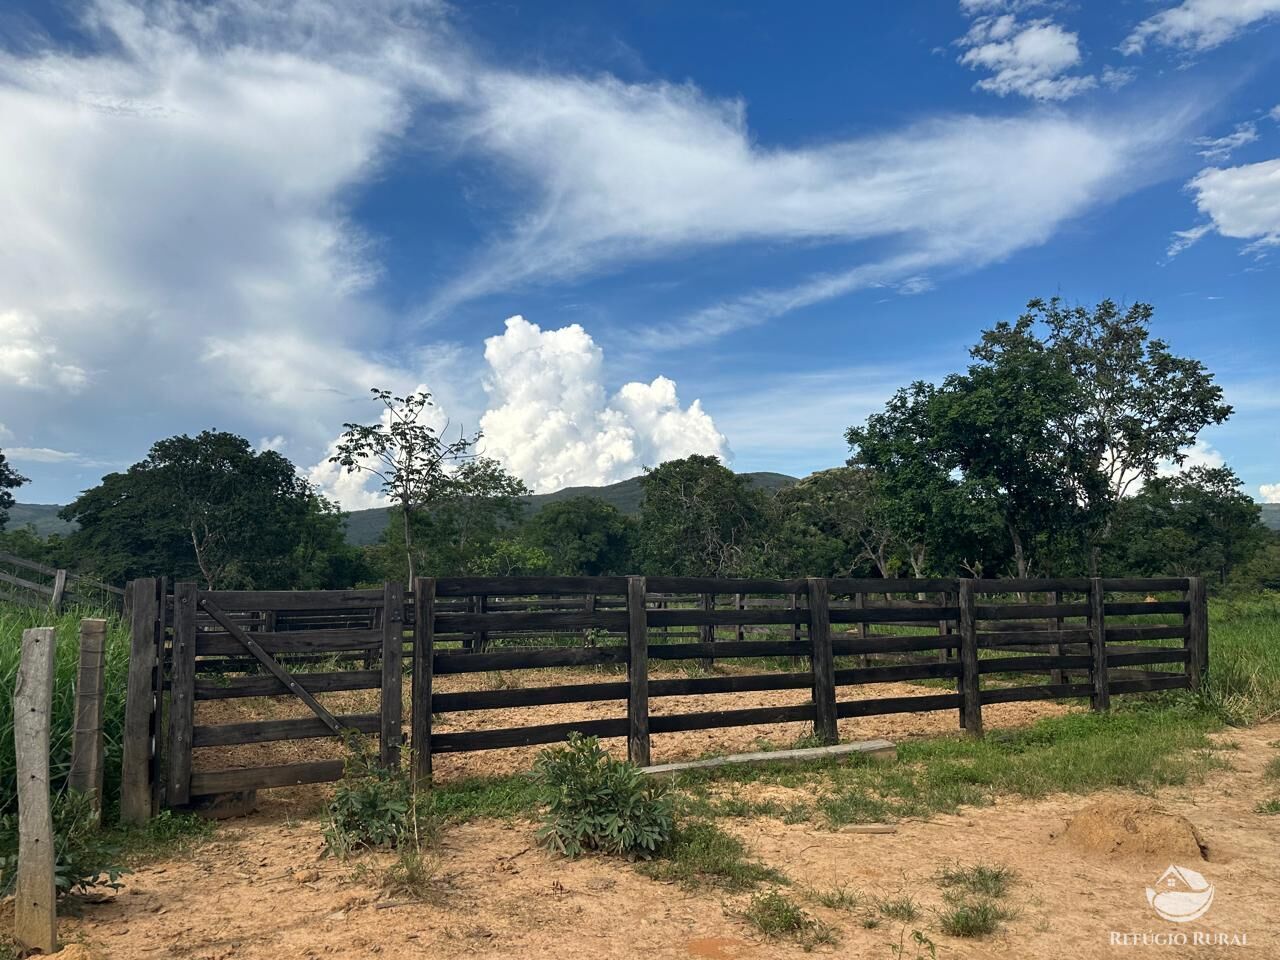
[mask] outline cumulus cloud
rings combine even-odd
[[[629,382],[608,397],[603,380],[603,351],[578,324],[547,331],[517,315],[507,320],[504,333],[485,340],[485,357],[489,370],[485,383],[491,406],[481,419],[484,453],[497,458],[539,493],[572,485],[612,483],[638,474],[643,467],[700,452],[728,459],[728,444],[698,400],[682,407],[672,380],[659,376],[649,383]]]
[[[1280,483],[1274,484],[1262,484],[1259,488],[1259,493],[1262,498],[1262,502],[1270,504],[1280,504]]]
[[[1003,96],[1015,94],[1042,101],[1064,101],[1096,86],[1096,78],[1085,75],[1068,75],[1067,71],[1079,65],[1081,58],[1077,34],[1048,19],[1038,19],[1020,23],[1011,12],[999,15],[979,18],[959,42],[966,49],[959,62],[971,68],[990,71],[993,75],[978,81],[977,88]]]
[[[56,463],[71,462],[76,462],[82,459],[80,455],[74,452],[65,451],[44,447],[11,447],[4,451],[9,458],[16,462]]]
[[[1243,248],[1245,252],[1258,252],[1280,244],[1280,158],[1257,163],[1227,168],[1207,168],[1189,182],[1188,189],[1194,194],[1197,209],[1209,218],[1209,222],[1176,234],[1169,254],[1178,252],[1213,231],[1224,237],[1252,241]]]
[[[1202,137],[1194,139],[1193,144],[1202,148],[1199,152],[1200,156],[1211,161],[1222,161],[1228,159],[1233,151],[1257,140],[1258,135],[1255,123],[1246,121],[1236,125],[1232,133],[1216,138]]]
[[[1121,51],[1127,55],[1142,53],[1149,42],[1191,51],[1202,51],[1214,48],[1234,38],[1250,26],[1280,17],[1280,0],[1185,0],[1180,5],[1162,11],[1139,23],[1121,44]]]
[[[17,310],[0,311],[0,382],[6,381],[20,388],[51,390],[59,388],[74,393],[83,388],[87,381],[87,374],[82,368],[72,363],[61,362],[59,348],[50,337],[44,336],[36,319]]]

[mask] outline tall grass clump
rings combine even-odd
[[[64,783],[70,762],[79,653],[79,625],[81,618],[104,617],[108,619],[104,715],[105,767],[105,799],[110,800],[118,796],[129,650],[129,632],[118,616],[87,608],[69,610],[58,616],[40,610],[0,602],[0,817],[16,811],[16,764],[13,731],[13,695],[21,654],[21,639],[23,630],[34,627],[53,627],[56,631],[55,673],[50,742],[50,769],[53,788],[58,792]]]
[[[1280,716],[1280,591],[1264,591],[1254,594],[1211,600],[1209,614],[1209,637],[1210,667],[1203,697],[1205,704],[1229,723],[1241,724],[1262,722]]]

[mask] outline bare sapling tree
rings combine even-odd
[[[413,583],[417,568],[412,532],[413,516],[429,507],[432,502],[457,494],[453,467],[470,459],[481,434],[466,437],[460,429],[457,440],[447,441],[442,437],[448,425],[438,431],[424,420],[424,413],[434,405],[430,393],[424,390],[398,397],[383,389],[372,388],[373,398],[386,407],[378,423],[367,425],[346,423],[330,462],[339,464],[349,472],[366,472],[379,479],[384,495],[401,510],[409,581]]]

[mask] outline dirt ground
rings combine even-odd
[[[763,745],[790,746],[813,731],[811,722],[798,722],[652,735],[652,763],[663,763],[755,749]],[[619,700],[451,713],[435,717],[434,732],[455,732],[626,717],[626,702]],[[196,770],[292,763],[341,756],[341,745],[331,738],[195,749],[192,764]],[[955,732],[959,727],[957,710],[843,719],[838,728],[842,740],[863,740],[881,737],[893,740]],[[804,704],[812,698],[807,688],[756,692],[652,698],[650,704],[651,715]],[[474,776],[496,776],[529,769],[540,746],[438,755],[433,760],[433,774],[441,783]],[[443,675],[435,680],[436,692],[455,692],[493,688],[520,681],[527,686],[549,686],[625,679],[625,674],[558,670],[516,673]],[[196,724],[214,724],[311,716],[304,704],[293,698],[250,698],[238,700],[206,701],[197,704]],[[1050,701],[984,705],[984,725],[988,729],[1017,726],[1074,709]],[[838,700],[916,696],[948,692],[907,682],[837,687]],[[377,713],[377,691],[322,694],[319,698],[334,714]],[[717,664],[716,675],[763,672],[756,668]],[[684,676],[675,669],[659,667],[650,671],[654,679]],[[602,741],[615,753],[626,754],[624,737]],[[299,800],[311,794],[300,790],[293,795]],[[406,683],[403,702],[409,704],[409,689]],[[272,802],[282,800],[278,791]]]
[[[1239,748],[1219,754],[1231,764],[1198,786],[1165,789],[1146,799],[1119,791],[1088,797],[1061,795],[1034,802],[1006,800],[980,809],[899,824],[895,833],[831,832],[768,818],[719,822],[744,840],[754,854],[792,879],[792,890],[846,887],[874,897],[912,896],[924,908],[919,920],[865,929],[851,913],[808,904],[806,908],[836,929],[840,943],[814,951],[837,956],[893,958],[900,935],[908,940],[902,957],[913,957],[910,929],[924,929],[943,958],[1170,956],[1187,957],[1280,957],[1280,842],[1273,819],[1253,810],[1272,791],[1261,776],[1280,736],[1280,723],[1224,734]],[[320,824],[290,818],[279,807],[220,827],[218,837],[190,858],[152,865],[127,878],[126,888],[108,902],[85,906],[82,918],[63,923],[64,938],[81,941],[100,960],[173,957],[195,960],[466,956],[488,958],[784,958],[804,955],[795,942],[763,940],[737,916],[748,896],[695,891],[646,879],[626,863],[601,858],[561,861],[533,845],[532,824],[477,822],[445,830],[440,869],[450,884],[440,904],[397,904],[353,877],[353,865],[320,858]],[[1074,845],[1063,835],[1069,819],[1101,797],[1121,804],[1149,800],[1196,825],[1208,859],[1178,865],[1199,871],[1216,888],[1210,911],[1199,921],[1177,924],[1160,919],[1148,904],[1146,892],[1169,866],[1159,851],[1126,856]],[[1011,897],[1018,914],[993,938],[962,941],[938,930],[938,869],[956,863],[1002,864],[1018,873]],[[1112,941],[1145,936],[1186,936],[1187,945]],[[1235,937],[1235,945],[1195,945],[1195,935]],[[891,730],[859,725],[857,736]],[[711,741],[689,750],[712,749]]]

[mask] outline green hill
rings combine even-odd
[[[547,494],[535,494],[527,499],[529,513],[535,513],[549,503],[580,496],[597,497],[614,506],[625,515],[638,514],[643,493],[639,476],[610,485],[569,487]],[[387,508],[376,508],[352,512],[348,517],[347,538],[354,545],[366,545],[376,542],[387,525]],[[751,483],[768,491],[774,491],[795,484],[796,478],[782,474],[769,472],[743,473]]]
[[[29,526],[33,527],[36,533],[43,537],[54,533],[66,535],[75,529],[75,525],[59,518],[57,514],[62,507],[55,504],[31,504],[17,503],[8,510],[8,520],[5,526],[5,530],[14,530]]]
[[[1261,518],[1264,525],[1273,530],[1280,531],[1280,504],[1272,503],[1261,504]]]

